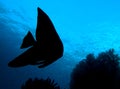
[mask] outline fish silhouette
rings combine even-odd
[[[36,34],[36,40],[35,40],[30,31],[29,31],[25,37],[24,36],[23,42],[20,48],[23,49],[23,48],[27,48],[29,49],[27,50],[13,60],[8,63],[8,66],[11,67],[20,67],[28,65],[38,65],[39,68],[42,68],[47,66],[57,60],[63,56],[63,53],[64,49],[63,44],[60,38],[55,29],[53,24],[47,14],[44,12],[38,7],[37,9],[38,11],[37,23]],[[29,46],[31,48],[28,48]]]

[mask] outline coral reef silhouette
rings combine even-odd
[[[33,80],[31,78],[27,80],[26,83],[21,86],[21,89],[60,89],[60,87],[56,82],[55,84],[54,80],[49,79],[51,78],[43,79],[37,79],[37,78]]]
[[[120,69],[119,65],[120,57],[118,56],[119,55],[114,53],[114,49],[111,49],[105,52],[101,52],[96,58],[93,54],[88,54],[86,57],[86,59],[81,60],[76,66],[73,70],[72,74],[71,72],[70,88],[71,89],[120,89]]]

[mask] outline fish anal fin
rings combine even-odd
[[[35,41],[33,37],[31,32],[29,31],[25,37],[24,36],[23,42],[20,48],[23,49],[21,48],[26,48],[31,46],[35,44]]]

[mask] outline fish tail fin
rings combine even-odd
[[[24,38],[22,44],[20,48],[23,49],[21,48],[26,48],[35,44],[35,39],[33,37],[31,32],[29,31],[25,37]]]

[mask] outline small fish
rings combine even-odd
[[[55,29],[53,24],[47,14],[44,12],[38,7],[38,15],[37,20],[36,37],[36,41],[32,35],[33,34],[29,31],[25,37],[24,36],[23,42],[20,48],[22,48],[20,49],[31,47],[13,60],[8,63],[8,66],[11,67],[20,67],[30,65],[38,65],[39,68],[42,68],[47,66],[57,60],[63,56],[63,53],[64,49],[63,44],[60,38]]]

